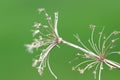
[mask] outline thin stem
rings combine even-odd
[[[106,47],[106,49],[105,49],[105,53],[107,53],[108,49],[110,49],[110,47],[112,47],[112,46],[119,38],[113,39],[110,44]],[[112,48],[111,48],[112,49]]]
[[[94,34],[95,28],[92,29],[91,38],[91,46],[92,46],[94,51],[97,53],[97,52],[94,41]]]
[[[75,57],[75,58],[68,62],[71,63],[75,61],[75,60],[79,59],[79,57]]]
[[[116,68],[115,67],[105,62],[106,65],[112,69],[112,68]]]
[[[84,71],[90,66],[96,63],[97,61],[93,62],[92,62],[87,65],[84,69]]]
[[[115,68],[120,70],[120,64],[119,64],[107,59],[106,59],[103,61],[110,65],[114,67],[115,67]]]
[[[47,19],[49,25],[52,30],[53,34],[55,33],[52,22],[51,18],[46,11],[47,10],[42,11],[44,12]]]
[[[62,40],[62,44],[63,43],[70,46],[75,48],[88,54],[92,57],[96,59],[100,59],[100,57],[94,53],[90,51],[88,51],[85,49],[76,45],[71,43],[64,40]],[[118,69],[120,69],[120,65],[113,62],[107,59],[104,59],[104,63],[105,62],[113,66]]]
[[[55,30],[54,28],[57,38],[59,36],[58,33],[57,29],[58,19],[58,12],[56,12],[54,13],[55,17],[54,26]]]
[[[98,63],[95,69],[96,72],[98,68],[98,66],[101,64]]]
[[[78,34],[74,35],[73,35],[83,47],[89,51],[90,51],[83,43],[80,39]]]
[[[85,49],[81,47],[71,43],[64,40],[62,40],[62,44],[63,43],[72,47],[76,48],[77,49],[90,55],[91,57],[99,59],[100,57],[94,53]]]
[[[94,46],[93,46],[91,41],[89,39],[88,41],[91,47],[95,52],[95,53],[99,54],[98,53]]]
[[[48,68],[50,72],[54,77],[56,80],[57,78],[57,77],[52,70],[49,63],[49,55],[47,61]]]
[[[95,61],[93,60],[86,60],[88,61],[84,61],[74,67],[75,69],[79,67],[81,65],[91,61]]]
[[[120,64],[114,61],[111,61],[114,63],[118,65],[120,65]]]
[[[111,43],[113,42],[109,43],[109,45],[105,48],[104,53],[107,53],[109,50],[111,46],[112,48],[113,43]]]
[[[95,47],[98,55],[99,53],[100,55],[100,52],[96,44],[95,43]]]
[[[52,35],[51,36],[52,33],[50,35],[50,36],[48,36],[44,34],[40,31],[40,35],[46,38],[47,38],[51,39],[55,37]],[[47,28],[46,31],[48,31]],[[49,31],[48,33],[50,33]]]
[[[109,55],[114,54],[119,54],[120,56],[120,51],[115,51],[117,52],[113,52],[109,53]]]
[[[113,34],[113,31],[104,41],[102,47],[102,54],[104,54],[104,50],[106,42],[108,41]]]
[[[101,49],[101,39],[104,29],[104,27],[101,32],[99,33],[100,37],[99,35],[98,45],[100,51]]]
[[[99,63],[98,63],[94,71],[95,71],[94,78],[96,79],[97,74],[96,76],[97,73],[96,73],[99,66]]]
[[[97,80],[101,80],[101,75],[103,66],[103,62],[101,62],[99,72],[99,77],[98,75],[99,79]]]
[[[45,51],[44,51],[40,54],[39,61],[41,62],[39,67],[42,68],[46,67],[44,66],[46,59],[47,56],[53,47],[54,48],[57,44],[58,43],[54,43],[54,42],[46,48]],[[42,73],[42,72],[43,71],[39,72]]]

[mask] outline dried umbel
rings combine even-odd
[[[83,46],[82,47],[69,42],[62,39],[59,35],[57,30],[58,16],[58,12],[55,12],[54,15],[54,22],[51,21],[53,21],[51,17],[48,14],[44,8],[40,8],[39,10],[38,8],[39,13],[43,13],[45,15],[46,19],[46,20],[48,24],[44,24],[37,22],[33,25],[34,29],[32,30],[33,34],[33,38],[34,38],[33,42],[30,44],[26,44],[27,50],[32,53],[33,53],[33,49],[38,49],[42,47],[46,47],[46,48],[41,50],[43,51],[41,52],[38,59],[34,59],[33,65],[32,66],[37,68],[38,71],[40,75],[42,75],[45,67],[47,66],[51,74],[57,79],[57,77],[52,70],[49,63],[49,55],[51,50],[56,46],[61,43],[75,48],[83,52],[82,54],[78,53],[77,56],[81,59],[83,58],[87,60],[83,61],[77,65],[72,67],[72,70],[76,70],[80,72],[82,74],[88,69],[94,68],[93,75],[94,73],[94,78],[96,79],[98,74],[98,80],[101,80],[101,75],[102,71],[104,68],[103,64],[106,64],[109,68],[114,69],[112,68],[120,69],[120,64],[111,60],[106,59],[106,57],[111,55],[114,54],[120,54],[120,51],[115,51],[111,52],[114,47],[114,43],[118,40],[120,39],[118,38],[112,38],[112,36],[116,36],[120,34],[120,32],[118,31],[114,31],[109,35],[107,37],[103,36],[104,27],[100,33],[99,31],[99,36],[97,41],[95,43],[94,38],[95,25],[90,25],[91,33],[90,40],[89,38],[88,42],[92,48],[90,49],[83,43],[79,37],[79,35],[74,35],[79,43]],[[87,65],[83,68],[82,69],[83,64],[85,64]]]
[[[54,15],[55,16],[54,23],[53,23],[51,18],[48,14],[44,8],[42,8],[38,10],[39,12],[44,14],[48,23],[48,25],[47,25],[40,23],[36,22],[33,27],[34,27],[33,34],[34,41],[30,44],[26,44],[25,46],[26,46],[28,51],[32,53],[34,48],[37,49],[38,49],[44,46],[47,46],[47,48],[42,50],[42,52],[40,54],[39,59],[34,59],[33,65],[32,66],[37,68],[38,71],[41,76],[43,72],[43,71],[47,64],[49,70],[53,76],[57,79],[56,75],[54,74],[50,67],[49,60],[49,54],[52,49],[58,44],[61,43],[62,39],[60,38],[59,37],[57,29],[58,16],[58,12],[55,12]],[[38,65],[39,64],[41,65]]]
[[[97,78],[97,74],[98,74],[98,80],[101,80],[101,75],[103,68],[104,70],[103,64],[106,64],[110,69],[117,68],[115,69],[120,69],[120,64],[111,60],[105,59],[109,56],[114,53],[115,53],[119,54],[120,52],[120,51],[110,52],[113,51],[115,44],[115,42],[119,40],[118,36],[120,33],[119,31],[114,31],[111,33],[106,37],[103,36],[104,27],[101,32],[99,32],[98,42],[97,40],[95,43],[94,39],[94,35],[95,25],[90,25],[90,28],[92,32],[91,33],[90,40],[89,38],[88,42],[91,47],[91,49],[88,49],[87,45],[86,47],[85,45],[80,39],[78,34],[76,35],[74,35],[79,43],[88,51],[88,54],[78,54],[76,55],[81,59],[83,58],[87,60],[85,60],[80,63],[72,68],[72,70],[76,70],[80,72],[82,75],[88,68],[88,70],[92,68],[94,68],[93,75],[94,73],[94,79],[96,79]],[[95,54],[94,56],[91,54],[89,54],[91,52]],[[82,67],[83,65],[87,65],[83,68]]]

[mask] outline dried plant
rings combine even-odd
[[[90,45],[92,50],[88,49],[80,39],[78,34],[76,35],[74,35],[79,43],[88,51],[88,54],[80,54],[78,52],[77,56],[81,58],[85,58],[86,60],[73,67],[72,66],[72,70],[76,70],[77,69],[82,75],[88,68],[88,70],[92,68],[94,68],[93,75],[94,73],[94,79],[96,79],[97,77],[97,72],[98,70],[98,80],[101,80],[101,75],[103,68],[104,70],[103,64],[106,64],[110,69],[117,68],[115,69],[120,69],[120,64],[111,60],[105,59],[109,56],[114,53],[120,54],[119,53],[120,51],[110,52],[115,48],[114,46],[115,42],[119,39],[117,35],[120,34],[120,32],[118,31],[114,31],[109,35],[106,37],[103,36],[104,27],[100,33],[99,31],[99,35],[97,43],[94,42],[94,35],[95,25],[90,25],[90,28],[92,32],[91,33],[90,39],[88,41],[89,45]],[[82,69],[80,68],[84,65],[83,64],[87,65]],[[93,57],[92,54],[89,54],[91,52],[95,54]],[[116,36],[115,38],[114,40],[114,36]]]
[[[57,79],[57,77],[52,70],[49,63],[49,54],[52,49],[59,44],[62,43],[75,48],[83,52],[84,53],[79,54],[78,52],[77,56],[79,56],[81,60],[81,58],[85,58],[86,60],[73,67],[72,66],[72,70],[77,70],[82,74],[88,69],[94,68],[93,74],[95,79],[97,78],[97,70],[98,72],[98,80],[101,80],[101,75],[102,71],[104,68],[103,64],[106,64],[109,68],[114,69],[112,68],[120,69],[120,64],[114,61],[105,58],[113,54],[120,54],[120,51],[116,51],[112,52],[113,47],[114,49],[114,44],[119,38],[112,39],[112,36],[117,36],[120,32],[118,31],[114,31],[109,35],[106,37],[103,36],[104,27],[100,33],[99,34],[98,41],[96,42],[94,42],[94,37],[95,25],[90,25],[91,33],[90,40],[89,38],[88,42],[92,48],[90,49],[83,43],[79,37],[79,35],[74,35],[79,43],[83,46],[82,47],[69,42],[62,39],[59,35],[57,30],[58,16],[58,12],[55,12],[54,15],[54,22],[51,21],[53,21],[44,8],[41,8],[37,10],[41,13],[44,13],[47,21],[48,23],[47,25],[36,22],[33,27],[34,27],[33,34],[34,41],[30,44],[26,44],[27,50],[32,53],[34,48],[35,49],[36,49],[47,46],[46,47],[46,49],[43,49],[39,56],[39,58],[34,60],[33,64],[32,66],[37,68],[38,71],[41,76],[43,72],[43,71],[46,66],[48,66],[48,68],[51,74]],[[84,65],[82,64],[86,64],[87,65],[83,68],[80,68]]]
[[[39,59],[35,59],[32,66],[35,67],[37,67],[37,69],[40,75],[42,75],[43,71],[46,66],[47,63],[47,65],[49,70],[53,76],[57,79],[56,75],[55,75],[51,69],[49,62],[49,54],[52,48],[54,48],[57,44],[61,43],[61,40],[63,39],[59,38],[59,37],[57,29],[58,16],[58,12],[55,12],[54,15],[55,16],[54,23],[53,23],[51,18],[48,14],[44,8],[41,8],[37,10],[41,13],[44,13],[47,21],[49,25],[42,24],[37,22],[38,23],[35,23],[33,27],[34,27],[34,30],[32,30],[33,32],[34,41],[30,44],[26,44],[25,46],[27,47],[28,51],[32,53],[34,48],[38,49],[39,48],[45,46],[47,46],[47,48],[42,50],[42,52],[40,54]],[[36,64],[40,64],[39,66]],[[36,37],[37,35],[37,39]]]

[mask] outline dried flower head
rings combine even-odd
[[[103,36],[104,27],[100,33],[99,31],[99,35],[98,40],[96,43],[94,40],[94,33],[95,27],[94,25],[90,25],[90,28],[92,32],[91,31],[91,36],[89,40],[88,41],[92,49],[91,51],[80,39],[78,34],[76,35],[74,35],[79,43],[82,45],[85,50],[82,51],[86,53],[82,55],[80,54],[81,55],[76,54],[79,56],[82,56],[78,58],[86,58],[86,60],[81,62],[82,63],[77,64],[79,65],[74,66],[74,70],[76,70],[76,69],[82,74],[87,70],[92,69],[90,68],[94,68],[93,75],[94,73],[94,77],[96,80],[97,76],[96,76],[98,73],[98,80],[102,80],[101,79],[102,70],[104,69],[103,64],[105,64],[111,69],[113,68],[120,69],[120,64],[115,62],[111,60],[105,59],[112,54],[116,54],[114,53],[120,54],[120,51],[116,51],[112,52],[114,47],[113,47],[115,43],[119,38],[118,39],[117,34],[120,34],[120,32],[118,31],[114,31],[108,35],[106,38],[101,36]],[[83,66],[86,65],[83,69],[82,66]],[[116,36],[115,38],[113,37]]]
[[[58,12],[56,12],[54,13],[55,19],[54,17],[54,22],[52,22],[52,18],[48,14],[44,8],[40,8],[39,10],[38,8],[39,13],[43,13],[44,14],[46,18],[47,24],[43,24],[39,22],[35,22],[33,27],[34,29],[32,31],[33,38],[34,38],[32,43],[30,44],[26,44],[27,50],[32,53],[34,49],[38,49],[42,47],[46,47],[45,50],[44,48],[40,54],[38,59],[34,59],[33,62],[32,66],[37,68],[38,73],[41,75],[42,75],[45,67],[47,66],[51,74],[57,79],[57,77],[53,72],[50,66],[49,61],[49,54],[52,49],[60,43],[62,43],[75,48],[85,53],[77,53],[77,55],[78,57],[71,61],[69,62],[75,61],[77,59],[81,58],[82,61],[82,58],[86,59],[77,65],[72,67],[72,70],[76,70],[77,68],[77,72],[78,70],[80,74],[84,74],[86,70],[88,70],[92,68],[94,68],[93,72],[95,80],[96,79],[98,74],[98,80],[101,80],[101,77],[102,71],[104,68],[103,64],[105,64],[111,69],[115,68],[120,70],[120,64],[114,61],[107,59],[107,56],[111,56],[113,54],[120,54],[120,51],[113,51],[113,50],[115,46],[115,42],[119,40],[119,38],[117,37],[114,38],[113,36],[117,36],[120,32],[118,31],[114,31],[107,36],[103,36],[104,27],[99,33],[99,36],[97,42],[94,41],[94,33],[96,26],[94,25],[90,25],[91,33],[90,40],[89,38],[88,42],[92,48],[90,50],[81,40],[78,34],[76,35],[74,35],[79,43],[82,45],[80,46],[79,46],[64,40],[61,38],[60,38],[57,30],[58,18]]]
[[[32,53],[33,51],[33,49],[37,49],[43,47],[43,46],[47,46],[47,48],[42,50],[41,55],[40,53],[39,59],[35,59],[32,65],[33,67],[37,67],[37,69],[40,75],[42,75],[43,72],[45,67],[46,67],[46,63],[47,65],[49,70],[53,76],[57,79],[56,75],[54,74],[50,67],[49,60],[49,54],[52,49],[57,45],[60,43],[61,43],[62,39],[60,38],[59,37],[57,29],[58,16],[58,12],[55,12],[54,14],[55,16],[54,23],[53,23],[51,18],[48,14],[44,8],[41,8],[37,10],[41,13],[43,12],[45,16],[48,23],[48,25],[37,22],[35,23],[33,27],[35,28],[32,30],[33,34],[32,32],[34,40],[31,44],[27,44],[24,46],[26,46],[28,51]]]

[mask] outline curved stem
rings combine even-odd
[[[91,45],[93,49],[96,53],[98,53],[95,46],[94,39],[94,34],[95,28],[93,28],[91,35]]]
[[[43,51],[43,53],[40,54],[39,60],[41,63],[40,63],[40,66],[37,68],[42,70],[39,71],[40,75],[42,75],[44,66],[45,67],[45,63],[46,63],[45,61],[46,61],[46,58],[48,56],[49,53],[58,44],[54,42],[50,45],[46,49],[45,51]],[[48,65],[49,66],[49,65]],[[50,70],[50,69],[49,69]],[[51,72],[51,71],[50,72]]]
[[[92,61],[94,60],[86,60],[88,61],[84,61],[79,64],[75,66],[75,69],[79,67],[79,66],[88,62]]]
[[[78,41],[86,50],[90,51],[84,44],[79,37],[79,35],[77,34],[75,35],[73,35]]]
[[[53,71],[52,70],[49,63],[49,55],[47,61],[48,68],[50,72],[54,77],[56,80],[57,78],[57,77]]]

